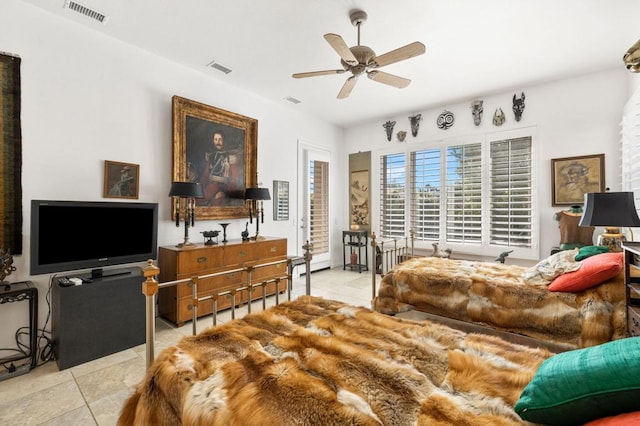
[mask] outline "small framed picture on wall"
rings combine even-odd
[[[104,167],[104,178],[103,197],[108,198],[119,198],[138,199],[139,193],[139,165],[135,164],[118,162],[105,160]]]

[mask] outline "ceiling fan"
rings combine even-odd
[[[379,56],[370,48],[360,44],[360,26],[367,20],[367,14],[361,10],[354,10],[350,12],[351,23],[357,27],[358,45],[349,48],[341,36],[336,34],[328,33],[323,36],[341,58],[342,69],[307,72],[293,74],[292,78],[304,78],[325,75],[344,73],[348,71],[352,74],[345,82],[336,98],[341,99],[349,96],[356,83],[358,77],[365,73],[369,79],[398,88],[403,88],[409,86],[411,80],[391,74],[379,71],[378,68],[417,56],[425,53],[425,45],[419,42],[414,42]]]

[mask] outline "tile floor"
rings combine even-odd
[[[102,425],[115,425],[122,405],[136,384],[143,379],[145,371],[145,347],[142,345],[61,371],[53,361],[38,367],[26,374],[9,379],[0,382],[0,425]],[[371,285],[371,274],[367,272],[358,273],[339,268],[316,272],[311,275],[311,295],[347,302],[354,305],[370,307],[372,294]],[[176,328],[157,318],[156,325],[156,352],[179,341],[182,336],[191,334],[192,323]],[[305,276],[294,279],[292,299],[305,292]],[[198,331],[211,324],[211,316],[198,320]],[[231,319],[230,311],[218,315],[218,322],[222,323]],[[243,316],[247,308],[236,310],[236,316]],[[254,309],[261,309],[261,304],[255,302]]]

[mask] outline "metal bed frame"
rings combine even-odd
[[[246,266],[234,269],[178,280],[160,283],[156,279],[160,271],[158,267],[153,264],[153,260],[149,260],[143,271],[145,280],[142,284],[142,292],[145,296],[146,308],[146,368],[149,368],[155,358],[155,296],[160,288],[170,287],[187,282],[192,288],[192,299],[189,307],[192,311],[192,335],[197,334],[198,304],[208,300],[213,300],[212,325],[217,325],[218,300],[223,297],[229,297],[231,304],[231,318],[236,319],[236,307],[240,302],[236,303],[236,297],[247,293],[247,313],[251,313],[253,300],[253,291],[261,289],[261,295],[256,300],[262,300],[262,310],[266,309],[266,286],[272,283],[276,284],[275,299],[276,305],[280,303],[279,285],[282,280],[289,280],[286,289],[287,301],[291,300],[292,276],[294,267],[304,263],[306,267],[306,287],[305,294],[310,295],[310,266],[312,245],[308,242],[303,246],[304,256],[292,256],[283,260]],[[202,297],[198,297],[198,284],[200,280],[218,276],[243,271],[247,273],[247,283],[237,288],[207,295]],[[251,283],[252,273],[255,269],[283,263],[287,264],[287,274],[256,283]]]

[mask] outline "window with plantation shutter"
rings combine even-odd
[[[534,204],[535,180],[532,127],[476,136],[470,142],[457,137],[455,143],[438,142],[437,147],[412,147],[403,152],[380,156],[380,230],[383,237],[406,237],[414,230],[417,248],[428,249],[436,242],[441,244],[440,248],[451,248],[453,252],[483,255],[495,255],[511,249],[516,257],[538,259],[537,223],[533,220],[537,209]]]
[[[621,155],[622,165],[621,170],[622,190],[634,192],[634,199],[636,208],[640,208],[640,89],[637,89],[625,105],[623,112],[623,116],[621,126]]]
[[[411,226],[415,233],[415,237],[420,240],[440,240],[440,216],[442,167],[441,162],[441,149],[429,149],[411,153]]]
[[[406,157],[404,153],[385,155],[381,157],[380,174],[380,232],[382,237],[401,237],[405,236],[406,184]]]
[[[490,143],[491,170],[490,189],[490,245],[513,247],[531,247],[532,243],[532,170],[531,137],[494,141]]]
[[[446,208],[446,241],[460,243],[480,243],[482,238],[482,155],[480,142],[472,144],[454,146],[446,148],[446,198],[445,202]]]
[[[329,164],[326,162],[314,160],[309,162],[309,194],[310,198],[309,202],[310,210],[309,220],[310,234],[310,243],[313,244],[313,252],[317,254],[329,252],[329,215],[328,196]]]

